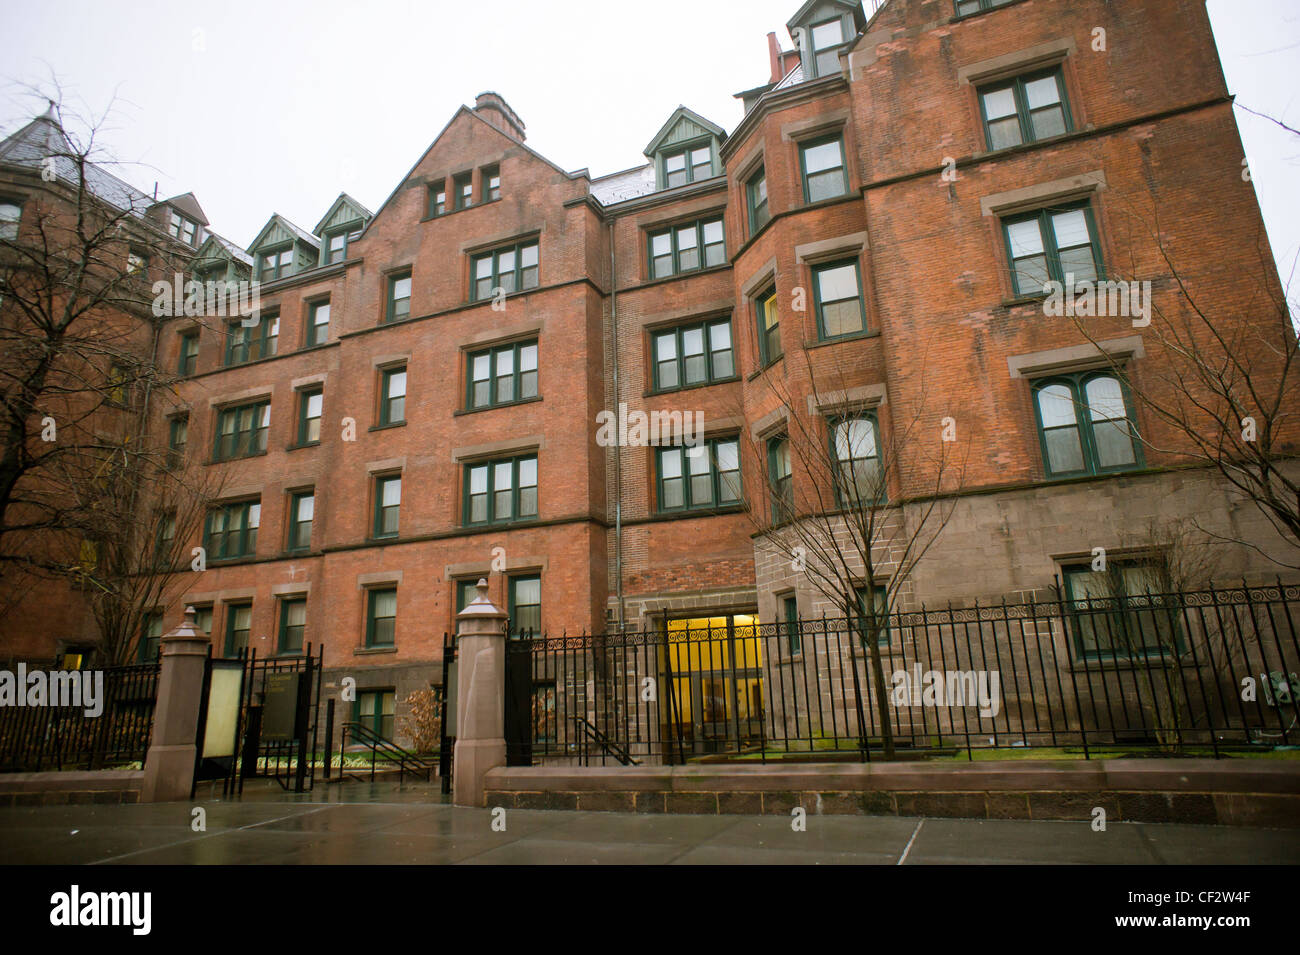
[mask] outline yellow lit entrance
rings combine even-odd
[[[665,724],[665,740],[680,744],[685,753],[725,752],[762,744],[763,724],[762,647],[757,635],[758,617],[747,613],[713,617],[669,620],[666,624],[665,674],[669,695],[660,702]]]

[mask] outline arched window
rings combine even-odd
[[[1142,466],[1132,416],[1123,384],[1113,374],[1093,372],[1054,378],[1037,383],[1034,387],[1035,405],[1046,471],[1051,478],[1127,470]]]

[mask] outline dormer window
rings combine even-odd
[[[712,151],[708,146],[690,148],[679,152],[664,154],[664,174],[666,187],[670,188],[713,177]]]
[[[842,19],[836,18],[813,26],[810,31],[812,48],[812,59],[815,77],[823,77],[840,72],[838,49],[844,42]]]
[[[262,281],[272,281],[291,274],[293,267],[293,247],[266,252],[261,256],[259,276]]]
[[[346,229],[325,235],[325,242],[324,265],[343,261],[346,256],[348,235]]]
[[[195,244],[197,233],[197,223],[182,216],[173,210],[171,214],[169,229],[170,235],[191,246]]]

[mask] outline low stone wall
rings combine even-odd
[[[97,771],[19,773],[0,775],[0,807],[81,804],[122,804],[139,802],[145,772],[128,770],[103,770]]]
[[[854,814],[1004,819],[1092,820],[1094,807],[1105,808],[1107,821],[1208,824],[1287,828],[1300,828],[1300,761],[1167,759],[1122,760],[1044,762],[1006,761],[954,764],[887,763],[780,766],[705,765],[625,768],[505,767],[487,773],[486,805],[526,809],[717,814],[789,814],[798,805],[811,814]]]

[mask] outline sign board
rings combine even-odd
[[[202,759],[231,757],[235,755],[237,743],[237,730],[240,710],[243,681],[243,664],[221,666],[228,661],[214,661],[210,677],[209,692],[202,753]]]
[[[270,673],[265,676],[261,733],[261,739],[270,742],[285,742],[299,738],[299,699],[302,682],[300,672]]]

